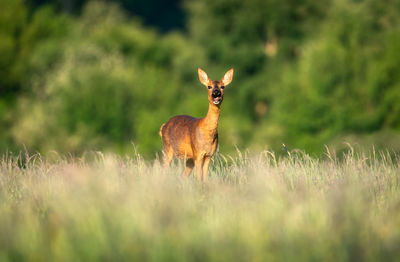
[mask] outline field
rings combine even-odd
[[[181,174],[184,170],[182,162],[176,162],[167,174],[163,172],[158,160],[146,161],[138,155],[124,157],[99,153],[88,153],[79,158],[54,154],[45,157],[38,155],[2,155],[0,162],[0,261],[245,261],[400,261],[400,173],[399,156],[384,152],[355,153],[351,148],[341,157],[328,153],[319,160],[300,152],[294,152],[279,157],[268,151],[255,154],[239,151],[233,156],[216,155],[211,165],[208,184],[201,184],[192,177],[184,178]]]

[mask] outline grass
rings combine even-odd
[[[17,156],[3,155],[0,161],[0,261],[247,261],[400,261],[400,156],[374,152],[356,154],[351,150],[340,159],[328,153],[324,159],[312,158],[302,153],[290,153],[285,157],[278,157],[269,151],[253,155],[239,152],[233,157],[217,155],[213,160],[208,183],[203,185],[192,178],[186,179],[181,175],[184,169],[181,162],[176,163],[167,174],[163,173],[158,161],[146,162],[138,155],[127,157],[89,153],[80,158],[58,156],[22,155]]]

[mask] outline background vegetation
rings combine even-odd
[[[207,108],[206,95],[197,78],[196,69],[201,66],[213,78],[219,78],[230,66],[236,69],[233,83],[226,91],[220,126],[221,152],[232,152],[235,146],[259,149],[267,148],[280,152],[282,142],[290,148],[299,148],[314,154],[320,154],[326,145],[341,151],[344,141],[358,143],[362,146],[386,147],[400,152],[400,14],[400,1],[356,0],[278,0],[129,1],[43,0],[0,0],[0,151],[17,150],[24,146],[33,151],[47,152],[54,150],[79,154],[87,149],[127,153],[133,142],[141,153],[151,158],[160,150],[161,142],[158,133],[160,125],[176,114],[205,115]]]

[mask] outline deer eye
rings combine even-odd
[[[221,89],[224,89],[225,87],[226,86],[221,86]]]
[[[208,86],[208,89],[211,89],[212,87],[213,86]]]

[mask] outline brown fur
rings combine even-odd
[[[163,143],[163,159],[164,167],[167,168],[173,157],[181,158],[186,160],[186,175],[189,175],[194,166],[196,167],[196,177],[200,180],[206,181],[210,159],[215,153],[218,143],[218,123],[220,111],[220,107],[222,103],[224,90],[223,88],[231,82],[233,75],[233,69],[229,70],[220,81],[209,80],[204,70],[198,69],[199,78],[203,85],[207,87],[211,86],[212,88],[208,90],[208,95],[209,107],[207,115],[203,118],[196,118],[185,115],[174,116],[167,122],[161,126],[160,133]],[[212,95],[217,88],[221,93],[219,104],[214,104],[215,100]]]

